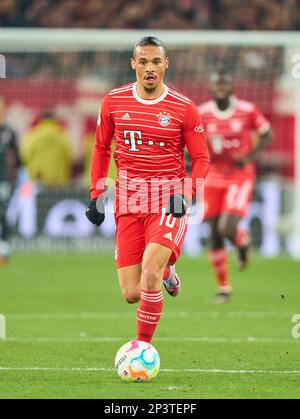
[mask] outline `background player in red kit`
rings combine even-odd
[[[264,149],[271,139],[271,132],[269,123],[256,106],[252,103],[241,100],[232,95],[232,76],[222,69],[219,72],[211,75],[211,92],[214,99],[201,105],[199,110],[203,118],[212,162],[210,170],[205,182],[205,209],[204,218],[209,222],[211,229],[211,242],[210,259],[218,284],[218,291],[214,302],[226,302],[230,297],[232,290],[229,279],[228,264],[228,258],[224,242],[227,238],[237,247],[239,264],[242,269],[248,262],[250,240],[248,232],[238,226],[241,219],[246,215],[252,194],[255,178],[255,160],[260,151]],[[260,138],[255,146],[253,140],[254,132]]]
[[[153,37],[145,37],[135,45],[130,65],[136,74],[136,82],[112,90],[103,100],[97,126],[96,139],[92,160],[91,181],[91,202],[86,213],[89,220],[99,226],[104,220],[103,194],[111,155],[111,145],[113,138],[116,146],[114,155],[118,174],[116,188],[115,218],[116,222],[116,262],[120,287],[124,297],[128,303],[139,302],[137,313],[137,339],[150,342],[162,313],[163,297],[161,288],[162,280],[170,295],[178,295],[180,283],[173,266],[179,256],[186,230],[187,216],[187,202],[196,191],[196,179],[205,179],[209,166],[209,155],[201,118],[196,107],[189,99],[163,83],[164,75],[169,63],[165,48],[161,41]],[[192,186],[190,196],[182,190],[185,178],[184,149],[186,145],[192,160],[192,170],[191,174]],[[159,195],[149,193],[156,184],[162,185]],[[171,182],[171,193],[167,193]]]

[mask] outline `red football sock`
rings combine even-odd
[[[163,276],[163,280],[167,280],[169,278],[170,274],[170,267],[167,265],[164,272]]]
[[[222,249],[211,250],[209,253],[210,259],[217,282],[220,289],[224,288],[225,289],[230,287],[229,282],[230,284],[229,278],[228,261],[228,257],[227,252],[225,248],[220,248]]]
[[[248,244],[249,238],[248,232],[247,230],[240,227],[238,227],[234,243],[235,245],[235,246],[239,247],[244,246]]]
[[[137,312],[137,340],[141,340],[150,343],[162,313],[163,303],[163,297],[162,290],[156,291],[151,291],[141,290],[141,298]]]

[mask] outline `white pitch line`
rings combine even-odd
[[[169,369],[160,369],[160,372],[181,373],[185,372],[190,373],[194,373],[231,374],[259,374],[296,375],[300,374],[300,370],[241,370],[233,370],[211,369],[173,369]],[[0,371],[31,371],[60,372],[111,372],[115,370],[112,368],[97,368],[99,367],[91,368],[63,368],[41,367],[0,367]]]
[[[211,343],[278,343],[282,344],[289,343],[296,343],[300,344],[300,339],[289,338],[272,338],[250,337],[229,338],[200,336],[201,337],[157,337],[153,340],[160,342],[188,342]],[[128,337],[8,337],[4,340],[0,340],[0,342],[20,342],[24,343],[28,342],[41,343],[88,343],[93,342],[95,343],[112,342],[128,341]]]
[[[116,318],[122,318],[126,317],[130,318],[134,316],[134,311],[130,312],[86,312],[54,313],[16,313],[6,314],[7,320],[50,320],[73,320],[82,319],[84,320]],[[216,318],[220,317],[237,318],[272,318],[276,317],[281,318],[286,317],[290,317],[291,313],[278,312],[274,311],[231,311],[227,312],[217,311],[198,311],[194,312],[182,311],[176,312],[164,312],[163,317],[179,318],[202,317],[207,317]]]

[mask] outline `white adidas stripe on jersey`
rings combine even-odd
[[[173,104],[178,106],[182,106],[184,107],[187,105],[184,103],[175,102],[170,100],[165,99],[164,102]]]
[[[128,91],[132,90],[132,85],[127,86],[129,85],[126,86],[122,88],[114,89],[109,92],[109,95],[114,95]]]
[[[150,172],[171,172],[175,171],[177,174],[179,167],[180,169],[180,166],[172,169],[144,169],[143,167],[143,171]],[[127,169],[131,169],[132,171],[137,170],[137,167],[127,166]]]
[[[190,104],[190,102],[183,99],[172,93],[170,93],[170,97],[171,96],[176,99],[186,104]]]
[[[140,122],[155,123],[159,121],[154,121],[150,119],[146,119],[134,117],[134,121],[140,123]],[[119,118],[115,117],[114,120],[132,120],[132,118],[131,117],[127,118],[124,118],[124,114],[123,117]],[[177,126],[179,125],[174,122],[170,121],[168,125],[168,126],[172,126],[179,127]],[[173,119],[175,119],[174,117]]]
[[[153,158],[170,157],[176,157],[171,154],[166,154],[150,155],[143,155],[139,153],[138,156],[140,158]],[[115,151],[115,154],[125,155],[132,156],[132,153],[128,153],[120,151]]]
[[[132,127],[144,127],[154,129],[156,129],[168,131],[174,131],[181,132],[181,129],[163,128],[165,127],[157,126],[153,126],[155,125],[151,126],[138,124],[132,124],[131,122],[131,124],[127,126]],[[122,126],[124,126],[123,123]]]
[[[132,87],[134,83],[131,83],[121,86],[115,88],[111,90],[111,92],[120,91],[126,89],[132,88]]]
[[[172,89],[171,89],[168,91],[174,95],[174,96],[178,97],[179,101],[180,99],[189,104],[191,103],[191,100],[188,98],[175,91]]]
[[[134,112],[136,114],[148,115],[157,116],[157,113],[141,112],[135,111],[131,111]],[[125,110],[119,110],[115,111],[111,111],[110,113],[114,114],[115,113],[124,113],[127,111]],[[171,118],[181,123],[183,123],[183,120],[181,120],[171,115]],[[118,119],[117,117],[116,119]]]
[[[169,141],[170,137],[171,136],[167,136],[155,134],[155,137],[168,139]],[[171,140],[175,141],[179,139],[181,139],[181,134],[179,135],[177,135],[171,138],[173,139]],[[120,131],[123,132],[121,128],[116,128]],[[120,137],[117,136],[117,131],[115,134],[118,138],[120,141]],[[124,141],[122,140],[121,140],[122,142]]]
[[[122,92],[131,90],[133,88],[130,86],[125,86],[122,88],[114,89],[109,92],[113,94],[118,93],[122,93]]]

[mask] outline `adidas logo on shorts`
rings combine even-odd
[[[171,241],[173,241],[173,237],[171,232],[170,232],[166,234],[162,237],[169,239]]]

